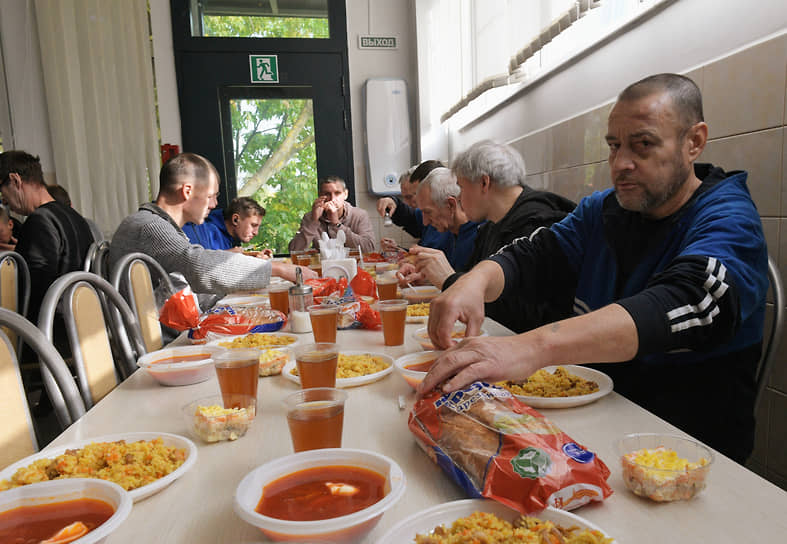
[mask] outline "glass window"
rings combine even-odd
[[[192,36],[204,37],[305,38],[325,39],[330,38],[328,12],[328,0],[191,0]]]
[[[314,135],[313,100],[296,98],[274,99],[236,98],[229,101],[232,130],[233,155],[238,196],[248,196],[259,202],[266,210],[259,233],[251,242],[273,249],[275,253],[286,253],[288,244],[298,230],[303,213],[310,208],[317,195],[316,149]]]

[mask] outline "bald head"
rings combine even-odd
[[[201,186],[209,184],[214,179],[219,180],[218,172],[211,162],[199,155],[192,153],[182,153],[168,160],[162,167],[160,174],[160,181],[159,196],[174,196],[184,183],[190,183]]]
[[[681,132],[685,133],[688,129],[697,123],[704,121],[701,91],[690,78],[678,74],[664,73],[650,76],[632,84],[622,91],[618,97],[618,102],[633,102],[655,94],[666,94],[670,98],[673,109],[677,116]]]

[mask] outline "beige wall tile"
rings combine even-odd
[[[710,141],[700,158],[700,162],[709,162],[722,167],[728,171],[741,169],[749,172],[747,183],[760,215],[774,217],[779,216],[780,212],[782,171],[781,158],[783,147],[783,129],[774,129]]]
[[[781,209],[783,214],[787,214],[787,129],[783,128],[782,131],[782,141],[783,143],[781,157],[782,170],[781,189],[782,194],[781,201]],[[785,231],[785,232],[787,236],[787,231]]]
[[[783,478],[787,478],[787,417],[783,417],[787,412],[787,395],[773,393],[768,395],[770,404],[770,413],[775,416],[769,419],[769,432],[767,466],[769,473],[774,472]],[[778,413],[782,417],[775,417]]]
[[[783,337],[778,348],[775,361],[770,375],[768,379],[768,388],[787,394],[787,364],[784,363],[787,361],[787,344]],[[766,312],[766,329],[771,324],[772,314],[767,313],[773,309],[772,305],[768,305]],[[787,422],[787,412],[780,413],[774,413],[774,417],[779,417],[784,418]]]
[[[527,175],[544,172],[546,168],[547,159],[551,160],[551,139],[548,143],[547,136],[548,130],[538,132],[511,142],[511,145],[524,157]]]
[[[548,169],[560,169],[578,166],[583,163],[584,143],[585,139],[584,134],[584,122],[581,116],[559,123],[550,129],[547,136],[548,141],[551,141],[554,151],[551,163],[547,163]]]
[[[585,147],[584,162],[587,163],[606,161],[608,157],[608,147],[605,140],[608,124],[608,117],[614,103],[609,103],[598,108],[584,115],[585,127]]]
[[[545,176],[542,172],[542,174],[538,174],[530,175],[526,176],[526,184],[530,187],[534,189],[541,190],[547,190]]]
[[[705,66],[703,70],[703,100],[706,120],[709,124],[711,137],[714,138],[764,129],[781,125],[785,118],[785,75],[787,71],[787,36],[781,36]]]
[[[603,162],[588,165],[549,172],[547,190],[554,192],[572,200],[577,203],[584,197],[597,190],[601,190],[609,187],[609,183],[601,180],[606,179],[603,172],[604,168]]]
[[[777,249],[769,249],[770,254],[775,258],[781,274],[782,282],[787,287],[787,219],[783,218],[779,218],[779,232]],[[781,232],[785,232],[785,236],[781,236]]]
[[[768,248],[769,254],[773,256],[778,264],[779,248],[779,234],[780,218],[762,218],[763,231]]]
[[[693,80],[703,94],[704,97],[703,72],[703,68],[702,67],[686,72],[683,75]]]

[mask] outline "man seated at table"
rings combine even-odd
[[[248,243],[258,234],[261,223],[266,211],[260,204],[250,197],[235,197],[225,209],[214,208],[202,224],[187,222],[182,229],[193,244],[198,244],[208,249],[220,249],[242,252],[240,245]],[[271,257],[273,252],[268,249],[263,252],[264,256]]]
[[[419,185],[416,196],[418,207],[422,211],[424,224],[433,227],[440,232],[450,233],[450,244],[443,250],[427,248],[415,244],[410,250],[410,254],[416,256],[429,252],[435,255],[439,254],[443,260],[455,269],[464,269],[471,255],[480,223],[470,221],[459,201],[460,189],[450,169],[441,167],[433,170]],[[399,273],[403,282],[416,283],[425,283],[429,276],[418,272],[415,264],[405,263],[400,268]]]
[[[345,238],[345,247],[359,249],[366,253],[374,251],[375,243],[375,237],[370,218],[365,210],[353,206],[346,200],[349,193],[344,180],[336,176],[329,176],[320,180],[318,191],[319,195],[313,204],[312,209],[303,216],[299,230],[289,244],[289,251],[295,251],[304,250],[310,247],[318,248],[322,233],[327,233],[330,239],[335,239],[340,231],[344,232]]]
[[[142,252],[156,259],[168,273],[182,273],[194,292],[222,295],[232,291],[261,289],[268,285],[272,274],[294,281],[296,272],[294,266],[220,250],[206,249],[199,245],[191,244],[181,228],[187,222],[202,223],[210,210],[215,208],[220,179],[215,168],[206,158],[190,153],[183,153],[172,158],[163,165],[160,174],[160,189],[155,202],[142,204],[137,212],[124,219],[112,238],[109,257],[111,268],[124,255],[134,252]],[[304,279],[317,277],[313,271],[303,268]]]
[[[575,203],[551,192],[534,190],[525,184],[525,164],[520,154],[510,146],[485,140],[475,144],[457,156],[452,162],[451,170],[457,178],[462,208],[469,219],[478,222],[486,222],[479,227],[471,256],[463,269],[458,270],[451,266],[442,252],[424,248],[414,248],[416,270],[433,285],[446,289],[452,285],[462,273],[519,237],[531,235],[537,228],[549,226],[562,219],[576,207]],[[521,307],[511,298],[485,304],[485,314],[515,332],[522,332],[556,319],[560,315],[548,304],[543,304]]]
[[[400,226],[411,236],[419,240],[418,245],[435,249],[444,250],[451,245],[451,234],[447,232],[440,232],[431,225],[424,225],[422,211],[417,208],[416,197],[417,188],[422,180],[434,169],[446,166],[438,160],[428,160],[421,163],[415,168],[404,173],[400,178],[401,198],[395,195],[378,199],[377,206],[378,212],[382,218],[388,212],[394,225]],[[398,251],[398,245],[392,238],[383,238],[380,243],[385,251]]]
[[[30,321],[37,323],[41,303],[47,290],[56,279],[69,272],[81,270],[90,245],[94,240],[89,226],[83,217],[72,208],[57,201],[47,191],[39,158],[17,149],[0,154],[0,189],[4,201],[13,212],[26,216],[15,250],[24,258],[30,272],[30,295],[27,316]],[[64,349],[66,345],[64,332],[58,346]],[[55,332],[63,331],[62,326],[56,326]]]
[[[556,364],[607,363],[598,367],[613,378],[616,391],[742,464],[753,449],[755,372],[761,351],[767,277],[767,251],[760,218],[746,186],[746,172],[727,172],[708,164],[694,164],[707,144],[708,127],[703,121],[701,93],[692,80],[676,74],[659,74],[644,79],[623,90],[609,116],[607,137],[613,188],[586,197],[566,219],[506,247],[465,274],[433,302],[428,331],[438,347],[449,347],[450,329],[457,318],[467,323],[470,335],[477,332],[483,318],[482,303],[511,297],[523,305],[551,301],[565,306],[565,319],[516,336],[501,338],[472,338],[440,357],[420,389],[421,394],[441,384],[446,392],[475,381],[523,380],[541,367]]]
[[[7,250],[14,251],[18,239],[14,236],[13,231],[14,224],[10,216],[8,209],[4,206],[0,205],[0,250]]]

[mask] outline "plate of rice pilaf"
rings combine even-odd
[[[511,392],[517,399],[534,408],[566,408],[580,406],[591,403],[605,396],[613,391],[613,381],[609,376],[597,370],[579,365],[546,366],[532,375],[524,382],[519,383],[511,382],[504,382],[497,384]]]
[[[399,522],[378,540],[377,544],[464,544],[470,542],[483,542],[487,544],[552,544],[559,541],[568,544],[616,544],[615,540],[598,527],[580,516],[550,507],[528,516],[529,520],[520,527],[514,528],[523,516],[518,512],[496,501],[481,499],[467,499],[444,503],[415,514]],[[558,540],[549,534],[558,531],[563,540]]]
[[[132,499],[136,502],[160,491],[193,467],[197,459],[197,448],[191,440],[176,434],[147,432],[137,432],[102,436],[49,448],[21,460],[0,471],[0,491],[41,481],[77,477],[87,477],[105,479],[116,483],[128,491]]]

